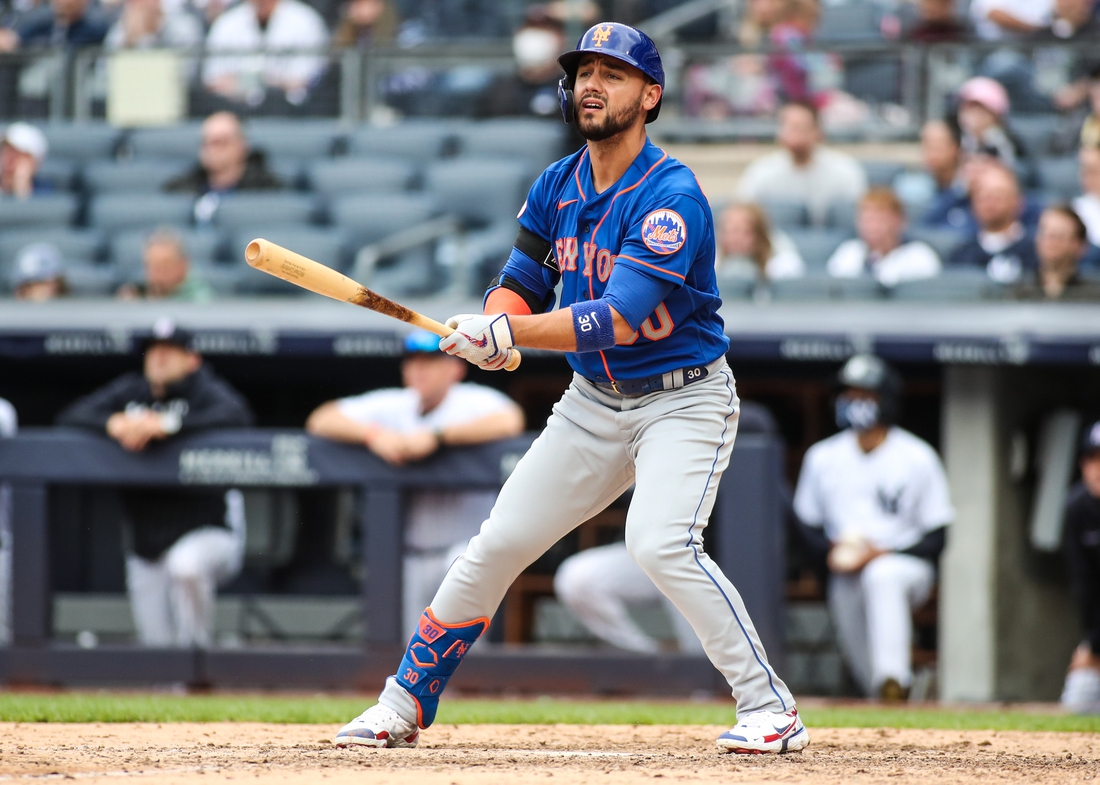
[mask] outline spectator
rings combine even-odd
[[[1073,199],[1072,207],[1087,227],[1089,240],[1095,246],[1100,246],[1100,147],[1082,147],[1079,153],[1079,175],[1083,194]]]
[[[96,46],[102,43],[110,26],[109,21],[95,10],[89,9],[90,0],[52,0],[48,7],[42,7],[29,12],[14,29],[0,29],[0,52],[8,52],[27,47],[64,45],[70,47]]]
[[[68,290],[61,254],[56,247],[48,243],[34,243],[20,250],[12,266],[11,275],[11,284],[15,299],[26,301],[41,302],[67,296]]]
[[[211,221],[223,195],[237,191],[282,189],[284,183],[268,168],[264,152],[250,148],[239,119],[234,113],[222,111],[212,114],[203,122],[198,162],[191,170],[167,182],[164,187],[166,191],[188,193],[198,196],[194,210],[196,223],[203,225]]]
[[[869,191],[860,201],[857,213],[856,225],[858,238],[843,242],[835,251],[827,262],[827,270],[832,277],[851,278],[870,274],[882,285],[889,287],[901,282],[933,277],[939,275],[942,264],[936,252],[926,243],[918,241],[904,241],[906,218],[904,206],[889,188],[876,188]]]
[[[987,40],[1018,39],[1038,32],[1050,24],[1055,0],[973,0],[970,6],[970,14],[978,37]]]
[[[556,90],[562,70],[556,59],[567,47],[563,24],[544,13],[528,12],[527,21],[512,37],[512,48],[517,67],[516,73],[503,74],[492,81],[482,95],[482,106],[478,113],[485,117],[513,116],[560,117],[560,104]]]
[[[8,126],[0,143],[0,195],[22,198],[52,191],[51,185],[39,177],[38,171],[47,154],[48,146],[45,136],[36,126],[23,122],[15,122]]]
[[[1087,83],[1087,95],[1090,111],[1083,124],[1080,135],[1080,147],[1085,148],[1100,148],[1100,65],[1096,65],[1089,73]]]
[[[241,568],[245,533],[243,498],[239,492],[169,488],[137,488],[121,491],[131,549],[126,556],[126,580],[139,641],[146,646],[208,647],[212,640],[216,586],[234,576]],[[67,407],[57,418],[57,424],[103,431],[129,452],[140,452],[153,442],[207,429],[251,426],[253,417],[246,401],[230,385],[215,374],[191,347],[191,337],[169,319],[159,319],[145,348],[144,374],[128,373]]]
[[[925,124],[921,132],[921,149],[924,168],[933,182],[933,194],[923,216],[923,224],[930,226],[960,229],[972,225],[967,188],[961,167],[961,143],[958,126],[939,120],[932,120]]]
[[[398,466],[425,459],[444,447],[471,445],[517,436],[524,428],[524,419],[520,408],[503,394],[482,385],[462,383],[468,364],[438,351],[439,337],[420,329],[406,336],[402,367],[403,389],[384,389],[321,404],[308,418],[305,429],[311,434],[366,447],[387,462]],[[495,491],[423,490],[410,497],[406,519],[402,607],[404,632],[409,637],[415,630],[423,608],[429,604],[453,560],[465,549],[466,542],[478,532],[496,500]]]
[[[338,47],[373,46],[383,45],[392,42],[395,37],[399,21],[397,13],[392,4],[386,0],[350,0],[342,7],[339,24],[333,36],[333,44]]]
[[[772,30],[778,25],[785,21],[791,10],[791,3],[787,0],[748,0],[737,30],[738,43],[743,47],[750,48],[756,48],[769,42]]]
[[[643,631],[630,615],[630,607],[663,604],[674,629],[680,652],[703,655],[703,649],[696,633],[671,602],[663,595],[629,554],[624,541],[581,551],[565,559],[557,569],[554,579],[554,588],[557,598],[586,629],[601,640],[625,650],[643,653],[655,653],[661,650],[661,643]],[[738,423],[738,433],[777,433],[777,426],[770,412],[759,404],[742,400]]]
[[[213,22],[207,36],[206,47],[210,53],[252,51],[252,54],[228,54],[208,57],[203,68],[203,84],[210,92],[229,100],[257,106],[263,103],[268,89],[276,91],[292,105],[301,105],[328,65],[324,55],[291,53],[286,50],[318,50],[328,45],[328,35],[323,18],[312,8],[299,0],[247,0],[225,12]]]
[[[943,465],[930,445],[896,425],[901,389],[901,378],[879,358],[866,354],[853,356],[840,371],[839,380],[842,390],[836,401],[836,419],[841,432],[812,446],[805,455],[794,499],[795,511],[803,523],[803,536],[827,562],[830,570],[828,600],[843,653],[859,686],[866,695],[891,700],[906,699],[911,682],[911,612],[926,601],[934,585],[938,560],[946,541],[946,527],[954,518]]]
[[[1100,301],[1100,284],[1082,279],[1079,274],[1080,265],[1088,250],[1087,231],[1085,225],[1074,211],[1068,206],[1055,206],[1045,209],[1041,217],[1035,239],[1039,268],[1024,279],[1017,289],[1017,296],[1022,299],[1077,300]]]
[[[103,46],[109,50],[160,48],[194,48],[201,45],[203,37],[202,23],[193,15],[180,11],[174,12],[163,8],[161,0],[124,0],[122,13],[106,35]]]
[[[1085,638],[1075,651],[1068,669],[1061,701],[1064,708],[1079,713],[1100,713],[1100,421],[1088,426],[1082,438],[1079,456],[1081,480],[1070,489],[1064,509],[1063,548],[1070,585]]]
[[[0,484],[0,644],[5,644],[11,641],[11,602],[10,591],[12,567],[11,562],[11,545],[12,541],[11,524],[11,486],[7,484]],[[18,428],[18,420],[16,411],[10,402],[0,397],[0,438],[10,438],[16,435]]]
[[[924,44],[947,43],[964,41],[968,35],[968,29],[958,18],[954,0],[917,0],[919,19],[905,34],[908,40]]]
[[[206,302],[213,299],[213,293],[208,285],[191,272],[189,258],[181,236],[176,230],[170,227],[164,227],[153,232],[146,240],[143,251],[143,262],[144,280],[139,283],[128,283],[119,288],[117,295],[120,299],[172,300],[183,302]]]
[[[1004,166],[990,165],[982,169],[972,185],[972,207],[977,226],[976,235],[955,249],[949,260],[949,266],[967,266],[985,269],[990,278],[1000,283],[1012,284],[1018,281],[1025,272],[1033,272],[1039,266],[1033,236],[1019,219],[1024,205],[1015,175]]]
[[[734,203],[728,206],[722,211],[719,223],[717,243],[718,255],[716,270],[721,275],[767,280],[801,277],[805,274],[805,265],[796,247],[787,235],[780,230],[771,228],[765,212],[758,205]]]
[[[974,77],[963,84],[958,93],[959,106],[957,116],[958,125],[961,131],[961,149],[968,160],[984,156],[993,158],[1010,167],[1015,167],[1023,157],[1024,152],[1021,145],[1009,132],[1004,122],[1009,110],[1008,94],[1000,83],[987,77]]]
[[[1035,35],[1037,40],[1078,41],[1100,38],[1100,21],[1094,17],[1097,0],[1054,0],[1054,7],[1049,25]]]
[[[784,148],[761,158],[749,165],[738,184],[737,193],[740,200],[753,202],[780,201],[805,203],[815,224],[824,223],[829,205],[835,202],[856,202],[867,189],[867,178],[860,164],[852,157],[821,145],[822,137],[817,109],[810,104],[791,102],[782,108],[779,115],[778,143]]]

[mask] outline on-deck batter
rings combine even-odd
[[[805,748],[809,739],[787,687],[772,670],[739,594],[703,550],[702,537],[735,438],[739,403],[725,358],[727,350],[714,271],[715,246],[711,211],[692,172],[649,142],[644,126],[659,113],[665,79],[659,55],[648,36],[623,24],[603,23],[591,28],[559,61],[565,71],[560,90],[564,117],[588,139],[587,147],[549,167],[534,184],[520,213],[517,242],[495,286],[487,292],[484,315],[458,315],[447,323],[456,330],[439,347],[491,371],[505,366],[513,345],[565,351],[575,377],[543,431],[506,482],[487,521],[451,569],[421,621],[396,674],[388,679],[378,704],[339,731],[336,745],[415,746],[421,729],[430,726],[448,678],[489,621],[515,577],[562,536],[608,505],[633,483],[636,487],[626,522],[626,544],[631,555],[691,624],[711,661],[727,679],[737,703],[738,724],[717,739],[720,750],[739,752],[782,752]],[[562,307],[552,311],[555,285],[562,283]]]

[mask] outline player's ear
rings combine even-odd
[[[643,95],[642,108],[647,112],[653,109],[660,100],[663,91],[660,85],[655,82],[649,82],[643,89]]]

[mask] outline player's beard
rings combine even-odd
[[[636,102],[613,113],[608,107],[608,102],[604,99],[605,109],[605,115],[601,121],[586,117],[581,114],[581,108],[583,100],[577,102],[575,108],[575,119],[578,130],[582,137],[590,141],[599,142],[610,138],[634,126],[642,111],[643,96],[639,96]]]

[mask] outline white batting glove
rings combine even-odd
[[[455,331],[440,341],[440,349],[453,356],[458,356],[486,370],[501,370],[509,361],[514,340],[507,315],[503,314],[480,315],[476,314],[461,314],[449,318],[445,324]]]

